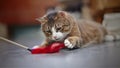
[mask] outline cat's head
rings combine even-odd
[[[60,41],[64,40],[71,31],[72,27],[72,23],[70,22],[72,22],[71,17],[67,12],[63,11],[53,11],[55,12],[51,12],[47,14],[46,14],[42,17],[38,19],[40,22],[42,26],[41,25],[42,29],[42,30],[47,38],[48,38],[55,41]]]

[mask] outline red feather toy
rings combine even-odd
[[[30,50],[32,54],[38,54],[49,53],[53,53],[61,51],[59,50],[65,47],[63,43],[58,42],[54,42],[56,43],[53,43],[49,45],[48,45],[45,47],[41,47],[33,49],[27,49]]]
[[[65,46],[64,43],[58,42],[56,42],[46,46],[47,47],[42,47],[31,49],[28,47],[17,43],[2,37],[0,37],[0,39],[1,39],[8,42],[23,48],[28,50],[32,53],[30,54],[38,54],[49,53],[53,53],[61,51],[59,50],[66,47]]]

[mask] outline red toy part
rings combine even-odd
[[[39,54],[48,53],[52,53],[59,52],[59,50],[65,47],[64,44],[65,43],[56,42],[54,43],[53,43],[45,47],[36,48],[31,50],[31,53],[34,54]]]

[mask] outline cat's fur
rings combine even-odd
[[[38,19],[40,21],[42,29],[43,32],[46,37],[46,39],[42,45],[43,46],[45,46],[49,44],[57,41],[62,42],[64,43],[66,47],[71,49],[75,47],[80,47],[85,45],[86,44],[90,43],[91,41],[97,43],[99,43],[105,40],[107,40],[111,41],[115,40],[115,36],[111,35],[109,35],[108,31],[100,24],[97,23],[92,21],[84,20],[77,20],[68,13],[64,11],[53,11],[55,12],[51,12],[43,16],[42,18]]]

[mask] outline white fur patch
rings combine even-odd
[[[115,40],[114,36],[110,35],[106,35],[105,37],[105,41],[114,41]]]
[[[58,33],[54,27],[52,27],[52,39],[55,40],[63,40],[66,36],[68,34],[60,32],[58,30]],[[55,37],[57,38],[54,38]]]
[[[35,49],[40,47],[36,45],[37,46],[33,46],[32,49]]]
[[[73,43],[72,45],[68,39],[65,39],[64,43],[66,47],[71,48],[75,47],[74,46]]]

